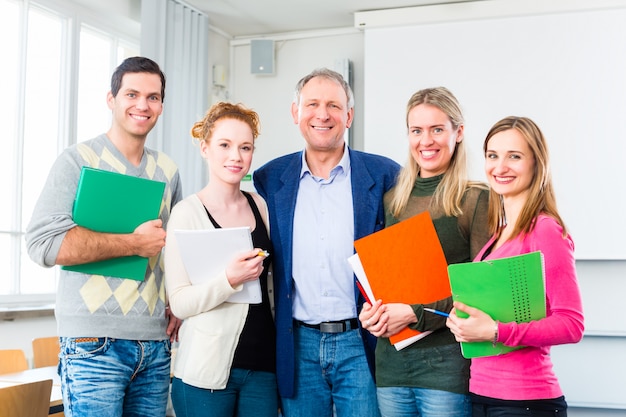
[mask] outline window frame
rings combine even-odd
[[[18,85],[15,90],[17,103],[15,136],[10,139],[16,147],[13,155],[17,161],[14,171],[15,181],[11,186],[16,200],[12,206],[11,213],[12,219],[8,230],[0,230],[1,235],[8,236],[10,248],[10,294],[0,294],[0,312],[29,309],[38,310],[48,307],[54,302],[57,293],[25,294],[19,293],[22,273],[23,239],[29,219],[23,218],[24,192],[23,186],[25,153],[23,144],[25,132],[25,116],[26,65],[29,12],[34,9],[59,18],[61,25],[61,62],[60,66],[58,108],[58,123],[56,153],[55,157],[67,147],[81,140],[77,135],[78,92],[79,78],[80,39],[83,28],[92,33],[97,33],[111,40],[109,74],[113,71],[116,64],[116,58],[121,45],[140,51],[140,16],[133,17],[130,10],[126,10],[121,5],[113,7],[121,14],[112,14],[110,5],[106,8],[96,0],[89,0],[79,4],[70,0],[0,0],[18,5],[20,19],[17,81]],[[58,282],[58,267],[55,267],[55,282]]]

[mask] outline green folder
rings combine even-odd
[[[546,317],[545,285],[543,255],[538,251],[530,253],[511,257],[478,262],[448,265],[448,271],[453,299],[472,307],[480,309],[494,319],[503,322],[510,322],[525,323]],[[510,347],[497,342],[494,347],[492,341],[467,343],[461,342],[462,355],[467,358],[501,355],[524,347],[522,346]],[[464,313],[457,311],[458,317],[468,317]]]
[[[78,225],[97,232],[114,233],[132,233],[137,226],[149,220],[158,219],[166,183],[88,167],[83,167],[79,181],[73,209],[73,220]],[[143,280],[145,276],[148,264],[148,258],[137,256],[130,256],[71,266],[62,266],[63,269],[87,274]]]

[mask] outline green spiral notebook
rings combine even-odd
[[[448,265],[448,271],[453,299],[481,310],[494,319],[503,322],[512,322],[523,323],[528,322],[546,317],[545,283],[543,255],[539,251],[511,257],[478,262]],[[467,358],[501,355],[524,347],[523,346],[509,347],[499,343],[493,345],[491,341],[484,342],[461,343],[462,355]],[[459,317],[463,317],[463,313],[458,311]]]
[[[158,218],[166,183],[83,166],[79,181],[73,209],[73,220],[78,225],[97,232],[112,233],[132,233],[137,226],[149,220],[153,220]],[[63,269],[82,273],[140,280],[144,280],[149,259],[138,256],[129,256],[91,263],[69,266],[62,266]]]

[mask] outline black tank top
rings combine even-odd
[[[267,280],[268,276],[268,269],[271,263],[273,254],[273,248],[264,223],[257,206],[252,197],[249,193],[241,191],[248,201],[255,218],[255,227],[251,234],[254,247],[264,249],[271,254],[263,261],[264,269],[259,279],[262,291],[262,302],[258,304],[250,304],[246,321],[235,352],[232,367],[258,371],[275,372],[276,362],[275,358],[276,344],[275,328],[269,301]],[[205,207],[208,216],[215,228],[221,228],[209,212]]]

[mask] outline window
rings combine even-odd
[[[78,86],[77,127],[77,138],[78,142],[90,139],[108,130],[111,123],[111,115],[106,103],[106,95],[109,89],[111,75],[114,68],[126,58],[138,55],[137,47],[96,29],[86,26],[81,28]],[[116,59],[111,63],[111,53]]]
[[[42,268],[31,261],[25,249],[24,232],[49,170],[57,155],[68,145],[91,138],[109,129],[110,113],[106,105],[106,98],[112,70],[126,57],[138,54],[138,35],[129,35],[89,18],[89,11],[79,11],[74,3],[54,2],[54,7],[46,4],[46,0],[0,0],[0,24],[5,38],[15,41],[0,43],[0,50],[4,63],[0,67],[0,87],[5,96],[0,102],[0,122],[7,139],[2,139],[3,153],[0,174],[7,182],[8,203],[0,205],[0,303],[55,293],[58,268]]]

